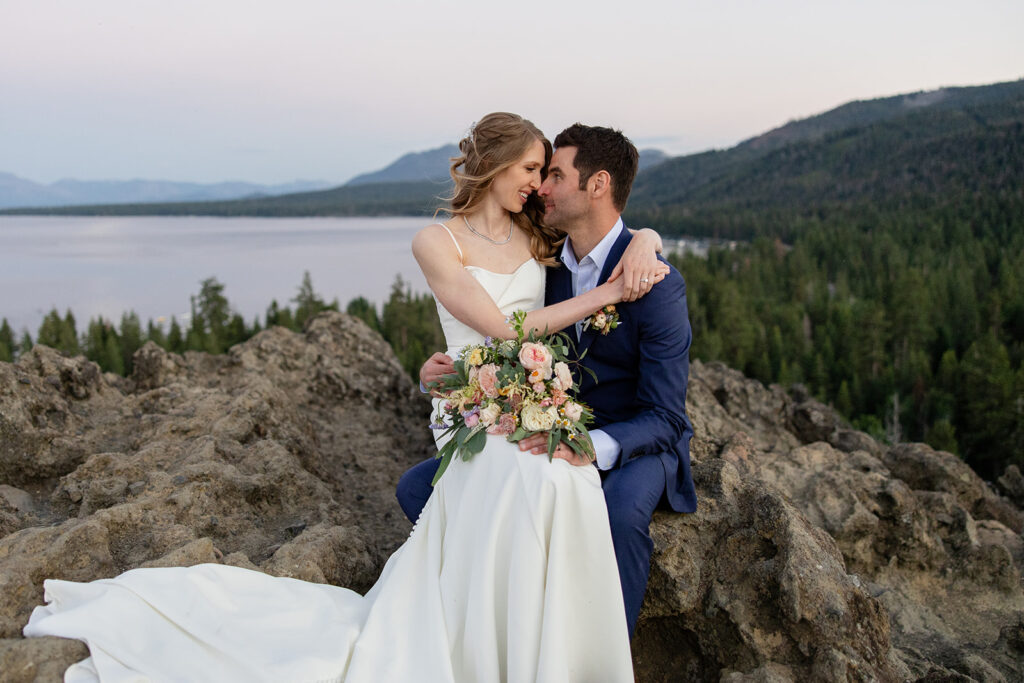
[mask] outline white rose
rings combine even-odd
[[[500,416],[502,411],[501,406],[497,403],[492,402],[480,411],[480,419],[483,424],[487,426],[493,425]]]
[[[565,417],[573,422],[579,421],[582,416],[582,406],[577,403],[569,401],[564,404],[563,408]]]
[[[521,423],[524,429],[531,431],[548,431],[553,427],[556,415],[552,409],[546,409],[536,404],[531,404],[523,408],[521,415]]]

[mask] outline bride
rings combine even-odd
[[[223,565],[131,570],[115,578],[83,584],[53,580],[44,582],[46,605],[37,607],[24,630],[26,636],[52,635],[85,640],[92,656],[68,669],[64,681],[417,681],[429,682],[552,681],[633,681],[625,613],[599,474],[589,463],[564,458],[552,460],[523,451],[499,436],[489,436],[485,449],[468,462],[455,458],[432,492],[407,541],[388,560],[376,584],[364,596],[340,587],[310,583]],[[653,253],[660,239],[648,231],[631,245],[617,271],[627,264],[630,272],[573,299],[544,308],[545,268],[553,264],[560,237],[544,225],[536,194],[551,156],[551,145],[533,124],[515,115],[501,113],[484,116],[460,144],[461,156],[452,161],[455,191],[448,221],[427,226],[414,238],[413,251],[435,296],[450,353],[485,336],[510,337],[507,314],[527,309],[526,328],[560,330],[606,306],[642,294],[663,275]],[[643,288],[625,285],[639,280],[638,271],[652,276]]]

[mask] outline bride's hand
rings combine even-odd
[[[669,271],[669,267],[656,257],[662,247],[661,237],[657,233],[649,229],[644,229],[636,232],[626,250],[612,272],[608,282],[616,280],[621,276],[624,282],[622,301],[634,301],[647,294],[654,285],[662,280]]]

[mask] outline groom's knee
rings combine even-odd
[[[414,523],[419,516],[422,509],[432,492],[432,487],[431,483],[439,465],[439,460],[431,459],[420,463],[406,471],[401,477],[396,487],[396,496],[403,511],[409,520]]]

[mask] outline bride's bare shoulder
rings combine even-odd
[[[414,236],[412,242],[412,250],[417,259],[454,258],[461,262],[461,250],[452,234],[442,222],[435,222],[419,230]]]

